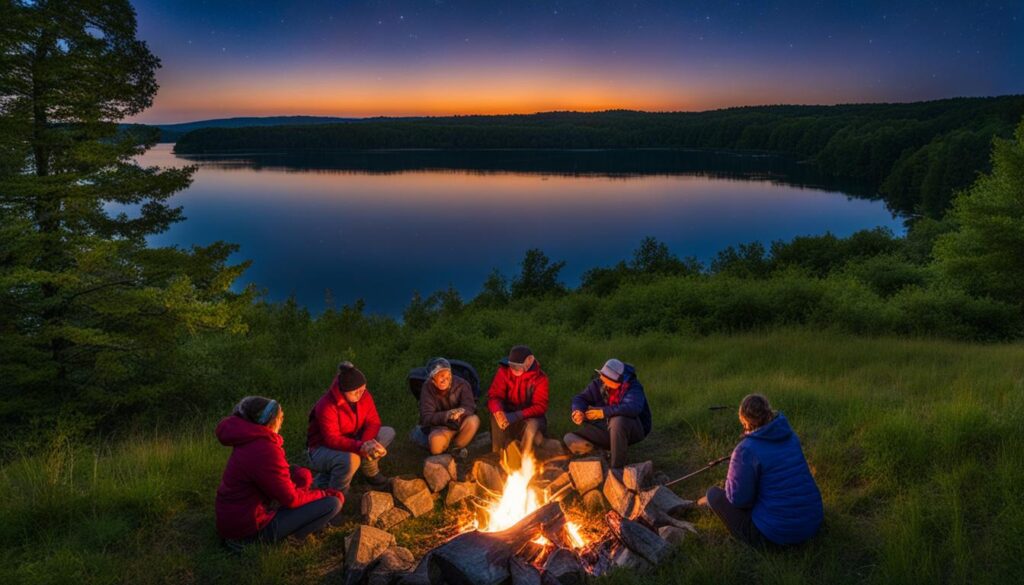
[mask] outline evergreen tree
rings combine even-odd
[[[938,237],[934,253],[939,267],[945,275],[974,295],[982,295],[1024,306],[1024,119],[1017,127],[1014,140],[995,139],[992,155],[992,172],[981,176],[969,189],[956,196],[949,218],[956,227],[955,231]]]
[[[558,279],[559,272],[565,265],[565,261],[553,262],[539,249],[530,249],[526,253],[522,262],[520,275],[513,280],[510,287],[511,298],[538,297],[565,292],[565,287]]]
[[[86,424],[168,391],[182,335],[208,329],[242,330],[241,306],[249,302],[249,294],[233,294],[229,288],[246,266],[227,264],[235,247],[221,243],[188,251],[171,248],[147,248],[146,238],[183,219],[180,208],[171,206],[167,199],[190,184],[194,168],[166,169],[141,167],[134,159],[155,144],[156,134],[120,130],[117,122],[149,107],[157,90],[155,72],[160,62],[136,36],[136,15],[128,0],[7,1],[0,8],[0,345],[3,416],[14,423],[32,414],[46,425],[62,413],[84,417]]]

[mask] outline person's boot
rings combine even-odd
[[[379,472],[375,475],[365,477],[366,481],[369,486],[376,490],[386,490],[390,485],[390,478]]]

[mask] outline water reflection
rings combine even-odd
[[[178,158],[163,144],[144,156],[144,164],[201,166],[192,187],[174,197],[189,218],[153,240],[157,245],[205,243],[219,239],[240,243],[240,257],[255,260],[244,281],[260,283],[274,300],[293,294],[314,311],[323,307],[326,288],[340,304],[364,298],[370,311],[398,314],[415,289],[425,293],[453,284],[467,297],[473,296],[492,267],[511,275],[526,249],[539,246],[555,259],[566,260],[565,282],[575,284],[584,270],[626,258],[644,236],[651,235],[667,243],[675,253],[707,260],[726,245],[755,240],[766,241],[829,231],[841,236],[880,224],[901,232],[900,223],[880,201],[847,194],[863,193],[854,186],[829,185],[809,167],[784,158],[698,151],[501,151],[452,153],[433,151],[234,155],[227,157]]]

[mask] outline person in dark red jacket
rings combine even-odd
[[[488,408],[492,415],[491,427],[492,451],[500,452],[513,440],[519,441],[522,453],[528,452],[543,441],[547,426],[546,412],[548,407],[549,385],[548,379],[528,346],[519,345],[512,348],[507,358],[500,361],[499,366],[488,392]]]
[[[360,468],[372,488],[385,489],[390,481],[379,470],[379,460],[387,454],[387,447],[395,437],[394,428],[383,426],[363,373],[348,361],[339,364],[338,371],[330,387],[310,412],[307,439],[307,444],[311,468],[316,472],[315,485],[322,487],[331,487],[344,493],[348,490],[356,470]]]
[[[282,445],[284,440],[278,433],[283,421],[283,412],[276,400],[251,395],[239,402],[232,415],[219,422],[215,434],[222,444],[233,447],[216,494],[215,507],[217,531],[233,551],[250,542],[275,542],[290,536],[302,539],[326,526],[340,511],[343,497],[334,490],[321,490],[310,487],[312,477],[308,469],[288,465]]]

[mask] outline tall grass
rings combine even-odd
[[[745,393],[762,391],[785,413],[800,436],[826,503],[826,522],[822,533],[809,544],[786,551],[755,551],[731,541],[714,517],[693,514],[701,535],[685,542],[678,554],[649,578],[625,572],[609,576],[608,583],[975,583],[1011,583],[1024,576],[1024,452],[1018,430],[1024,427],[1024,345],[983,345],[943,341],[872,338],[799,330],[689,338],[654,333],[596,338],[538,326],[531,331],[511,324],[489,338],[477,331],[431,328],[420,336],[382,335],[369,344],[356,330],[306,328],[297,333],[292,347],[255,336],[225,374],[237,379],[237,391],[224,394],[224,404],[254,392],[280,397],[285,409],[285,445],[291,460],[302,463],[306,412],[324,388],[341,354],[364,364],[385,421],[399,429],[399,439],[384,469],[390,473],[415,471],[417,453],[402,439],[415,420],[415,404],[405,388],[405,370],[433,354],[472,359],[488,382],[495,359],[515,340],[529,340],[552,379],[551,422],[554,435],[568,431],[567,400],[589,379],[593,368],[612,355],[636,364],[652,405],[656,430],[632,456],[653,459],[658,469],[678,475],[731,450],[740,432],[733,408]],[[46,449],[13,458],[0,469],[0,583],[316,583],[341,560],[344,536],[351,523],[300,545],[252,548],[238,558],[221,549],[213,525],[213,497],[228,450],[216,443],[211,430],[221,412],[205,412],[163,429],[141,428],[98,445],[57,438]],[[398,536],[401,543],[420,551],[443,519],[440,513],[412,522]],[[694,499],[725,473],[721,468],[679,487],[680,494]],[[708,410],[722,403],[726,411]]]

